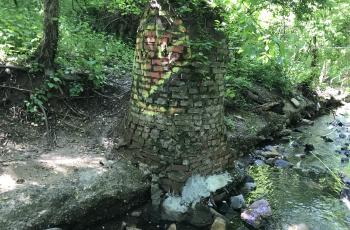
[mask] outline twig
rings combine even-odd
[[[32,91],[30,90],[21,88],[9,86],[4,85],[0,85],[0,88],[4,88],[13,89],[20,91],[22,91],[32,93]]]
[[[72,107],[64,100],[63,99],[64,104],[74,113],[81,117],[82,117],[86,118],[87,116],[83,113],[77,110]]]
[[[335,180],[344,185],[344,182],[330,169],[317,155],[312,152],[311,153],[316,159],[320,161],[331,174],[334,178]]]
[[[111,97],[103,94],[95,90],[91,90],[100,96],[103,97],[111,99],[114,99],[114,97]]]
[[[46,128],[47,143],[49,147],[49,148],[54,146],[55,144],[55,140],[54,135],[51,134],[53,134],[49,126],[48,119],[45,109],[42,105],[39,105],[39,107],[41,110],[44,116],[44,120]]]

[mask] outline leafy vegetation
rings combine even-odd
[[[217,22],[217,29],[224,31],[227,35],[231,54],[226,77],[226,96],[228,100],[236,100],[236,96],[256,82],[269,88],[278,88],[283,94],[288,94],[301,84],[316,88],[325,87],[330,84],[349,85],[350,73],[350,3],[346,0],[308,0],[298,1],[276,0],[217,0],[213,1],[201,0],[171,0],[176,12],[184,17],[190,17],[194,14],[203,16],[195,19],[201,20],[212,11],[221,14],[222,19]],[[27,103],[29,111],[35,111],[55,93],[64,93],[70,96],[77,96],[86,91],[104,86],[108,75],[117,77],[131,72],[133,59],[134,37],[139,18],[142,13],[147,1],[116,0],[110,1],[87,0],[83,1],[73,0],[62,0],[60,12],[60,39],[56,61],[57,69],[55,74],[44,80],[42,87],[35,91]],[[42,29],[43,9],[42,2],[38,0],[18,1],[17,7],[12,0],[6,0],[0,11],[0,62],[28,66],[34,71],[38,70],[33,58],[43,35]],[[207,44],[211,42],[204,39],[195,44]],[[205,8],[203,2],[209,2]]]

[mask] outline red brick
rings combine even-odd
[[[144,34],[145,37],[155,37],[156,36],[156,32],[154,31],[145,31]]]
[[[158,72],[150,72],[150,77],[152,77],[152,79],[155,78],[160,78],[160,73]]]
[[[164,70],[162,66],[157,65],[153,65],[152,67],[153,71],[159,72],[163,72]]]
[[[145,49],[147,50],[151,50],[152,51],[156,50],[156,45],[152,43],[148,44],[150,43],[145,43]]]
[[[152,66],[151,64],[147,63],[148,64],[143,64],[142,67],[143,70],[151,70]]]
[[[152,59],[152,65],[161,65],[162,62],[161,59]]]

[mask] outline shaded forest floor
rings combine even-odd
[[[46,109],[48,117],[36,118],[27,113],[23,107],[23,102],[28,93],[22,89],[31,90],[31,85],[18,81],[7,80],[6,85],[18,89],[8,88],[2,88],[0,94],[3,99],[0,109],[0,173],[8,179],[0,181],[0,192],[5,192],[17,187],[23,187],[27,184],[37,183],[41,184],[50,183],[63,176],[68,177],[76,172],[81,168],[99,168],[104,166],[109,158],[113,158],[111,152],[114,142],[118,140],[116,129],[123,119],[129,99],[130,79],[118,79],[105,88],[103,93],[96,92],[86,96],[66,99],[62,98],[53,99]],[[49,126],[46,127],[46,120]]]

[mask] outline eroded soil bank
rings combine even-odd
[[[19,102],[25,93],[14,89],[6,89],[0,93],[10,95],[10,99],[2,102],[0,110],[0,229],[43,229],[51,227],[60,227],[64,229],[114,229],[119,226],[135,224],[136,220],[128,220],[133,210],[150,200],[150,184],[151,176],[148,170],[131,164],[112,148],[121,138],[121,126],[129,98],[130,84],[129,78],[116,81],[112,81],[109,87],[97,93],[72,100],[58,99],[51,104],[48,115],[49,133],[43,121],[26,118]],[[321,101],[306,92],[298,91],[294,96],[286,98],[269,90],[256,86],[246,92],[245,106],[227,105],[226,110],[230,151],[238,157],[250,152],[257,146],[289,134],[288,126],[300,122],[309,122],[301,118],[309,118],[328,110],[329,100]],[[119,219],[111,224],[91,224],[96,222],[105,223],[109,219]],[[48,134],[52,137],[51,146],[47,145]],[[160,229],[165,229],[165,225],[159,225]],[[122,217],[129,212],[128,217]]]

